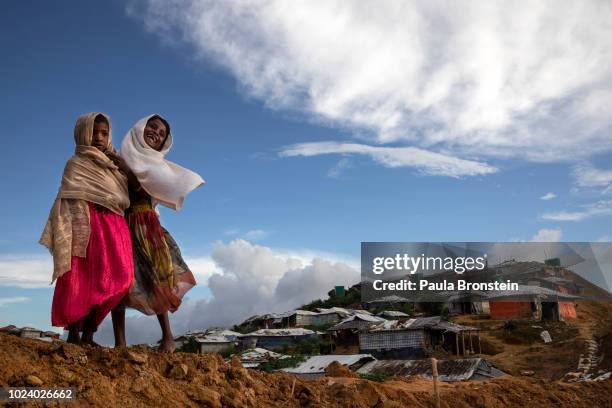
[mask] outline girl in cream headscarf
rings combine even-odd
[[[174,350],[174,343],[168,317],[168,311],[173,312],[177,310],[185,293],[196,284],[193,275],[183,260],[179,248],[170,234],[160,225],[155,206],[159,204],[179,211],[186,195],[194,189],[202,185],[204,181],[198,174],[166,160],[165,156],[171,148],[173,140],[169,125],[160,115],[151,115],[140,120],[126,135],[121,146],[120,155],[137,180],[137,187],[130,190],[131,206],[126,214],[132,238],[134,258],[134,280],[125,304],[148,315],[156,314],[162,329],[161,351],[169,352]]]
[[[77,121],[74,131],[76,151],[66,164],[60,188],[40,241],[53,254],[54,268],[52,281],[57,280],[52,305],[52,325],[69,329],[68,341],[74,343],[82,342],[93,344],[93,334],[106,315],[119,304],[127,293],[133,279],[133,260],[129,230],[124,217],[124,212],[129,206],[127,178],[107,155],[115,151],[111,143],[110,118],[102,113],[95,112],[81,116]],[[83,334],[79,340],[80,330]]]

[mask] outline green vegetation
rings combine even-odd
[[[199,353],[200,349],[200,347],[195,338],[191,337],[176,350],[178,351],[192,353]]]
[[[307,356],[303,355],[295,355],[287,358],[279,359],[274,359],[260,365],[260,369],[266,372],[270,373],[277,370],[291,367],[295,367],[307,359]]]

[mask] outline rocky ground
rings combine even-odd
[[[0,386],[75,387],[78,400],[68,406],[175,407],[179,406],[238,407],[433,407],[432,382],[422,379],[408,380],[394,379],[381,383],[356,378],[341,367],[333,367],[326,377],[313,381],[303,380],[284,373],[268,374],[245,369],[236,359],[227,364],[218,355],[197,355],[185,353],[161,354],[140,346],[122,349],[91,348],[57,342],[52,344],[0,334]],[[576,382],[572,383],[536,377],[512,377],[508,376],[486,382],[466,382],[441,385],[441,407],[529,407],[533,406],[578,407],[611,407],[612,380]],[[45,406],[34,402],[27,406]]]

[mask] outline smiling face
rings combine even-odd
[[[92,142],[92,146],[96,148],[102,152],[105,152],[108,147],[109,143],[110,133],[109,125],[105,118],[100,116],[95,119],[93,129]]]
[[[144,129],[144,139],[148,146],[157,151],[160,151],[164,144],[166,140],[168,134],[168,130],[166,126],[162,120],[158,117],[152,117],[147,123]]]

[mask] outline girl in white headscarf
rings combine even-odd
[[[120,155],[132,172],[129,177],[137,179],[137,188],[130,190],[131,205],[127,212],[127,218],[132,238],[134,258],[134,280],[126,300],[126,305],[149,315],[156,314],[162,329],[161,351],[169,352],[174,350],[174,343],[168,317],[168,311],[173,312],[177,310],[185,293],[196,284],[192,273],[184,262],[177,244],[169,233],[160,225],[155,206],[159,204],[176,210],[180,209],[187,194],[204,183],[203,179],[197,174],[165,159],[166,155],[172,146],[173,140],[169,124],[160,115],[150,115],[140,120],[126,135],[121,146]]]

